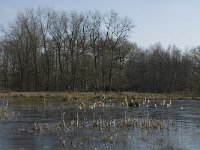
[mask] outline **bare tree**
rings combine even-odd
[[[107,51],[107,55],[109,56],[108,60],[109,76],[109,91],[111,91],[112,83],[112,79],[113,73],[112,75],[114,64],[114,63],[116,56],[116,48],[121,40],[124,40],[128,35],[133,27],[132,20],[127,17],[123,18],[120,17],[116,12],[112,10],[105,18],[106,36],[105,35],[106,41],[107,48],[106,46]]]
[[[90,12],[90,21],[88,25],[88,30],[90,30],[90,34],[89,36],[90,42],[91,52],[93,56],[94,61],[95,77],[95,92],[97,91],[99,87],[98,88],[99,84],[99,73],[100,69],[99,71],[100,63],[99,65],[100,61],[100,43],[102,36],[101,32],[102,20],[102,14],[101,16],[100,12],[96,11],[94,13]]]
[[[45,82],[45,88],[48,92],[49,89],[50,77],[50,61],[49,54],[50,56],[49,52],[50,54],[48,47],[49,41],[51,38],[49,34],[50,25],[52,17],[51,16],[51,15],[53,11],[50,9],[39,8],[36,13],[37,13],[37,14],[39,18],[39,29],[41,36],[41,40],[45,54],[46,64],[44,70],[45,68],[45,74],[44,78]]]

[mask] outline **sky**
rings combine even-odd
[[[0,25],[6,26],[8,23],[13,21],[18,11],[22,11],[27,8],[49,7],[58,10],[63,10],[67,11],[74,10],[80,11],[93,10],[98,10],[104,12],[109,11],[113,9],[119,13],[121,17],[127,16],[133,20],[135,27],[131,33],[129,37],[130,41],[135,42],[140,46],[145,48],[159,42],[165,47],[169,45],[175,45],[181,49],[185,49],[195,47],[200,45],[200,0],[0,0]]]

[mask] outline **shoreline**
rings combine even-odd
[[[96,94],[93,92],[70,92],[72,93],[66,92],[0,92],[0,98],[54,98],[73,99],[99,99],[103,97],[107,98],[105,99],[110,99],[123,100],[126,98],[136,100],[144,99],[155,100],[200,100],[200,94],[192,93],[148,93],[128,92],[120,92],[122,93],[116,92],[97,92]]]

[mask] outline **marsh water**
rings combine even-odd
[[[57,107],[15,107],[8,104],[6,105],[8,115],[0,120],[0,149],[4,150],[17,149],[21,150],[26,149],[35,150],[39,149],[43,150],[78,149],[112,149],[116,150],[127,149],[158,150],[175,149],[181,150],[200,149],[200,101],[192,100],[174,100],[170,106],[161,106],[161,100],[152,101],[148,103],[143,104],[139,107],[131,107],[125,106],[121,103],[113,100],[109,100],[102,105],[97,105],[97,101],[86,101],[80,106],[75,107],[68,102]],[[2,98],[1,103],[1,107],[5,106],[6,100]],[[63,122],[64,127],[60,126]],[[94,109],[94,104],[96,104]]]

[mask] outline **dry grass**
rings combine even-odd
[[[128,97],[130,99],[136,99],[138,100],[146,98],[147,99],[156,100],[160,100],[164,99],[169,100],[183,100],[200,99],[200,95],[199,94],[187,93],[160,93],[162,94],[156,93],[145,93],[127,92],[123,92],[119,93],[115,92],[99,92],[95,94],[94,92],[75,92],[71,93],[65,92],[14,92],[8,91],[6,92],[0,92],[0,97],[17,98],[60,98],[65,100],[72,99],[80,99],[78,100],[85,99],[98,99],[103,97],[101,96],[105,96],[107,100],[108,99],[124,100],[125,97]]]

